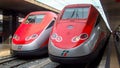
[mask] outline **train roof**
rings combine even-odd
[[[56,14],[54,12],[48,11],[35,11],[30,13],[29,14],[29,15],[34,14],[54,14],[52,13]]]
[[[79,7],[93,7],[93,5],[91,4],[70,4],[72,5],[68,5],[64,8],[68,8]]]

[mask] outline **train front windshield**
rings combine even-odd
[[[26,23],[40,23],[43,19],[45,15],[29,15],[25,22]]]
[[[89,11],[89,7],[83,7],[79,8],[66,8],[63,14],[62,19],[86,19],[88,16]]]

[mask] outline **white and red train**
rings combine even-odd
[[[13,38],[12,39],[12,46],[11,51],[12,55],[17,56],[22,56],[26,55],[24,56],[31,55],[39,55],[47,53],[48,49],[47,50],[48,44],[49,36],[54,23],[56,18],[57,18],[57,15],[55,13],[47,11],[35,11],[37,12],[32,12],[27,15],[24,20],[20,25],[14,34]]]
[[[49,50],[49,56],[52,61],[65,64],[74,63],[85,63],[89,62],[95,58],[99,53],[102,48],[107,45],[104,45],[107,40],[109,37],[111,33],[99,12],[98,11],[93,5],[89,4],[71,4],[73,5],[69,5],[64,8],[57,19],[54,26],[52,30],[52,32],[49,39],[48,52]]]

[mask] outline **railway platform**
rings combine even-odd
[[[117,50],[115,49],[117,49],[116,46],[115,42],[113,41],[115,40],[112,35],[109,40],[109,42],[104,52],[104,54],[98,67],[99,68],[120,68],[120,64],[118,59],[119,59]]]
[[[0,44],[0,58],[3,57],[10,55],[10,50],[11,44]]]

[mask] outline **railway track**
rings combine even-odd
[[[0,58],[0,68],[29,68],[29,67],[38,63],[40,63],[44,60],[46,60],[46,58],[38,58],[34,59],[36,58],[32,59],[20,59],[15,57],[10,56],[6,57]]]
[[[5,62],[1,61],[1,59],[0,59],[0,68],[88,68],[92,66],[87,66],[82,64],[81,65],[63,65],[63,64],[56,63],[51,61],[51,62],[49,58],[31,59],[31,60],[22,60],[22,59],[17,59],[17,58],[11,57],[11,58],[7,58],[7,59],[4,58],[5,60],[4,60]],[[8,60],[8,59],[11,59],[11,60]],[[3,60],[3,59],[2,59]],[[6,60],[6,61],[5,60]],[[8,60],[8,61],[7,61]]]
[[[21,60],[11,56],[7,56],[9,57],[5,57],[0,59],[0,68],[13,68],[20,65],[25,63],[29,61],[23,60]]]
[[[7,62],[11,61],[17,59],[12,57],[12,56],[8,56],[0,58],[0,65]]]

